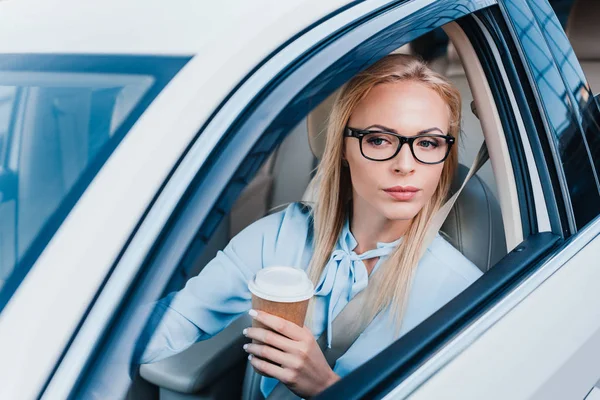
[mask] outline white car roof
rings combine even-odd
[[[106,0],[99,2],[75,0],[0,0],[0,53],[64,53],[189,55],[202,54],[209,62],[216,57],[235,57],[249,49],[255,54],[268,54],[292,36],[321,18],[345,5],[349,0],[176,0],[172,1],[156,0]]]

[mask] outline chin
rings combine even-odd
[[[422,207],[418,204],[404,203],[397,203],[393,204],[386,204],[379,208],[381,212],[387,219],[392,220],[410,220],[414,218],[418,213]]]

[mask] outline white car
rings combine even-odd
[[[464,98],[461,163],[469,166],[482,140],[487,143],[491,159],[462,195],[442,230],[451,242],[485,272],[478,281],[380,354],[322,393],[317,398],[512,399],[593,399],[600,374],[600,112],[591,88],[600,88],[600,50],[596,40],[600,3],[572,4],[566,35],[547,0],[340,0],[172,1],[0,1],[0,184],[0,399],[198,399],[261,398],[242,349],[242,318],[218,335],[164,361],[137,368],[131,361],[146,319],[141,307],[180,287],[244,226],[285,204],[310,195],[309,184],[322,147],[318,135],[328,113],[328,98],[349,78],[391,51],[417,53],[458,86]]]

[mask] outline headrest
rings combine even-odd
[[[596,0],[576,0],[571,9],[566,28],[566,33],[577,56],[580,61],[600,60],[600,42],[598,38],[599,31],[596,28],[600,20],[600,1]]]

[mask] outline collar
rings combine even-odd
[[[349,217],[346,217],[342,230],[340,237],[339,244],[341,249],[346,251],[350,253],[354,251],[358,244],[358,243],[353,235],[350,230],[350,226]],[[388,248],[392,249],[396,247],[401,241],[402,237],[392,242],[377,242],[376,247],[378,249]],[[362,254],[369,253],[366,252]]]
[[[331,349],[332,337],[332,326],[334,311],[339,303],[343,307],[357,294],[368,285],[368,274],[363,260],[379,257],[387,257],[400,242],[401,238],[390,243],[378,242],[376,249],[369,250],[359,255],[353,251],[359,245],[350,231],[349,219],[346,218],[337,247],[332,253],[328,262],[315,289],[315,296],[329,296],[327,311],[327,345]],[[378,262],[373,272],[382,264]]]

